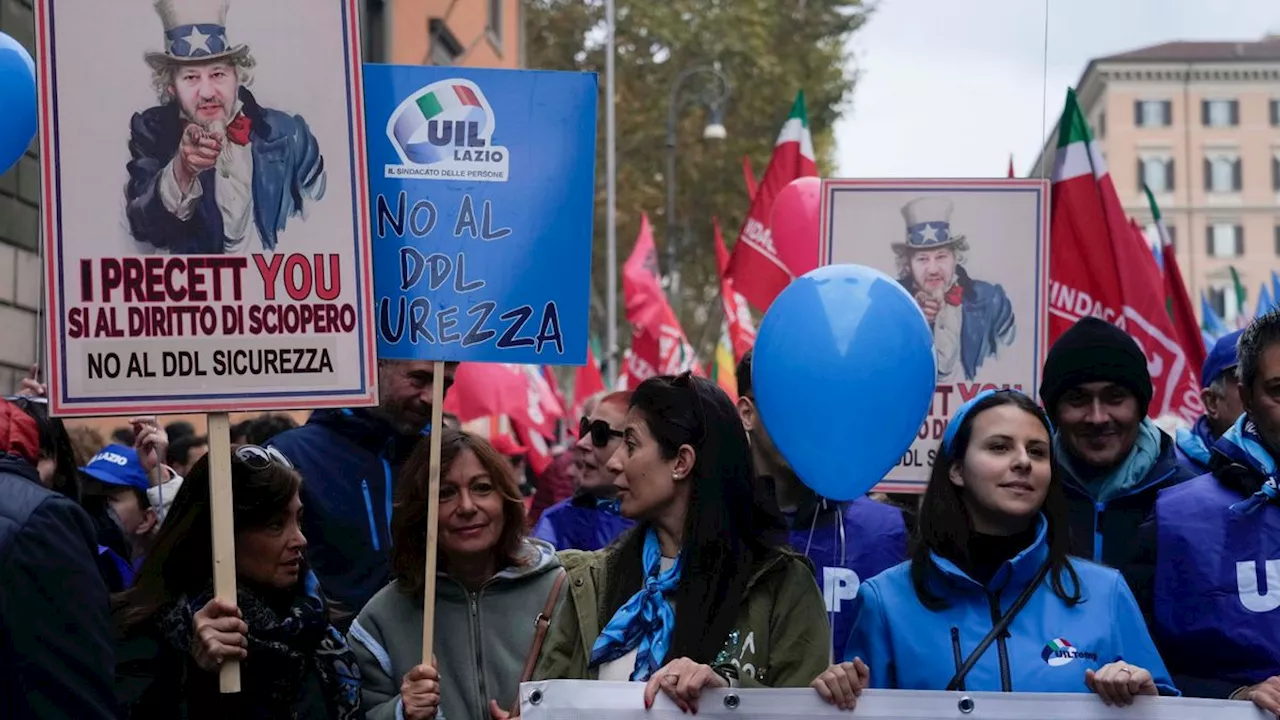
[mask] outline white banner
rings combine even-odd
[[[712,720],[783,720],[792,718],[845,720],[1275,720],[1247,702],[1175,698],[1140,698],[1130,707],[1108,707],[1092,694],[986,693],[895,691],[865,691],[853,712],[842,711],[824,703],[815,691],[808,689],[707,690],[701,697],[697,717]],[[642,683],[611,683],[592,681],[548,681],[522,684],[521,691],[522,720],[684,720],[690,719],[661,693],[652,710],[644,710]]]

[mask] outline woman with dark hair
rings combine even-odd
[[[608,548],[593,552],[562,552],[573,592],[554,619],[534,674],[537,679],[592,679],[647,682],[645,701],[649,707],[660,689],[683,709],[696,711],[701,688],[739,686],[804,687],[828,665],[830,642],[825,604],[805,560],[784,547],[785,534],[776,506],[768,508],[753,472],[746,433],[731,400],[712,382],[686,374],[647,379],[635,389],[623,426],[623,445],[608,462],[617,486],[621,513],[639,524]]]
[[[339,632],[328,623],[327,610],[316,579],[302,557],[307,542],[301,531],[300,477],[286,457],[274,449],[245,445],[234,449],[231,464],[237,583],[237,604],[214,598],[208,456],[196,462],[175,499],[132,588],[114,597],[112,610],[118,633],[117,694],[129,718],[210,718],[321,720],[353,720],[361,717],[357,662]],[[240,660],[242,692],[230,695],[219,694],[218,669],[228,658]]]
[[[985,391],[961,407],[948,424],[926,489],[910,560],[863,583],[855,601],[856,618],[843,661],[813,681],[821,696],[842,707],[852,708],[862,687],[894,689],[1044,692],[1095,692],[1108,704],[1129,705],[1137,695],[1177,694],[1127,584],[1117,571],[1069,556],[1065,497],[1053,463],[1050,421],[1041,409],[1018,391]]]
[[[449,720],[489,720],[489,701],[514,702],[538,633],[554,609],[565,575],[551,545],[525,537],[524,506],[512,465],[481,436],[446,428],[441,437],[437,575],[435,588],[434,649],[438,664],[422,664],[423,608],[428,520],[430,441],[420,441],[403,468],[392,519],[391,563],[394,580],[367,602],[348,633],[361,670],[365,711],[369,720],[424,720],[440,714]]]

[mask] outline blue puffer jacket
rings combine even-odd
[[[609,545],[620,535],[636,523],[618,514],[615,501],[598,499],[586,494],[579,494],[553,505],[545,510],[531,533],[532,537],[546,541],[558,550],[596,551]]]
[[[867,580],[902,562],[906,558],[907,534],[903,512],[896,507],[865,497],[849,502],[836,502],[815,497],[788,520],[790,525],[789,542],[793,549],[804,554],[812,563],[825,600],[832,629],[833,658],[841,657],[854,620],[853,603],[861,585]]]
[[[843,659],[861,658],[870,667],[870,687],[883,689],[944,690],[962,662],[992,629],[994,617],[1007,611],[1048,558],[1047,523],[1042,517],[1036,539],[1028,548],[1004,564],[984,588],[950,561],[933,554],[930,590],[946,600],[949,606],[936,612],[922,605],[912,585],[909,562],[903,563],[864,583],[855,602],[856,619]],[[1150,671],[1163,694],[1178,694],[1144,624],[1137,605],[1123,578],[1114,570],[1077,559],[1070,560],[1080,579],[1083,602],[1070,607],[1053,592],[1049,574],[1010,625],[1007,635],[993,642],[967,675],[963,688],[970,691],[1088,692],[1084,672],[1121,659]],[[1063,576],[1069,593],[1072,589],[1069,577]]]
[[[390,526],[394,494],[394,478],[422,435],[399,435],[390,424],[367,409],[315,411],[304,426],[279,434],[268,443],[287,455],[304,478],[300,495],[305,509],[302,528],[308,542],[307,560],[336,611],[334,624],[343,632],[368,600],[389,581]]]

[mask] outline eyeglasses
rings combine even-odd
[[[261,471],[269,469],[274,465],[279,465],[285,468],[294,469],[292,462],[282,453],[274,447],[263,447],[255,445],[241,445],[234,450],[234,457],[245,464],[250,470]]]
[[[613,437],[624,438],[624,433],[610,427],[608,423],[602,420],[591,421],[586,416],[580,419],[579,432],[579,438],[584,438],[589,435],[594,446],[598,448],[605,448]]]

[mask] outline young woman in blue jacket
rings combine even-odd
[[[1095,692],[1106,704],[1129,705],[1137,695],[1177,694],[1125,580],[1117,571],[1067,555],[1068,529],[1062,488],[1053,466],[1050,420],[1026,395],[1013,391],[988,391],[961,407],[948,425],[924,496],[911,559],[870,579],[860,588],[853,610],[857,614],[842,663],[829,668],[812,683],[824,699],[850,710],[862,688],[1028,692]]]

